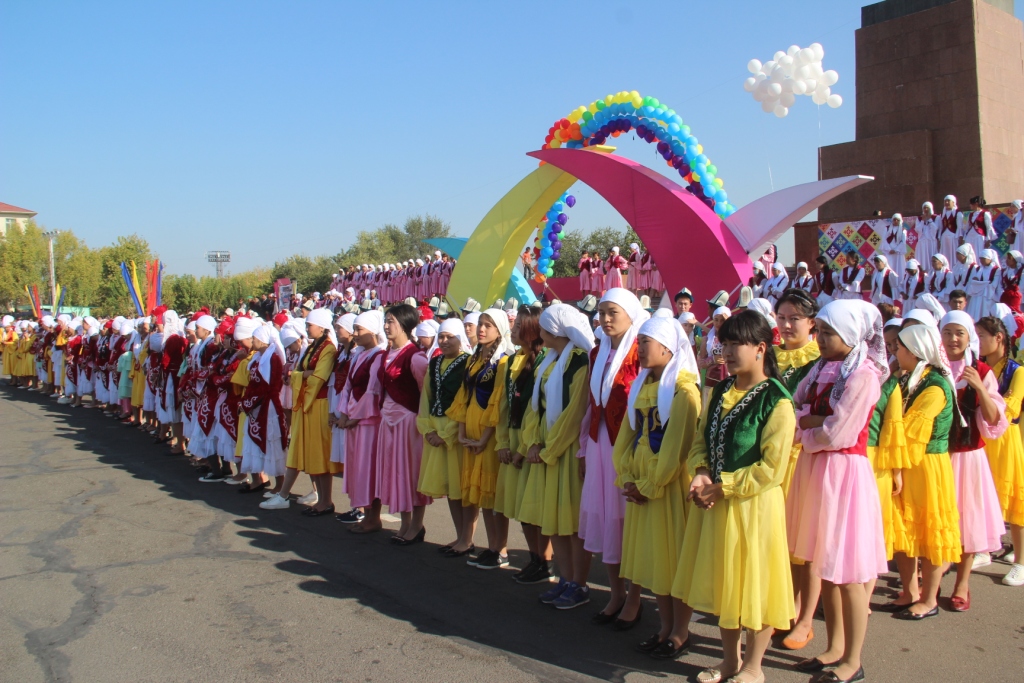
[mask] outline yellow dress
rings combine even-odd
[[[788,351],[780,346],[773,347],[780,373],[783,375],[784,381],[791,394],[795,394],[798,382],[789,382],[785,381],[788,375],[798,375],[803,376],[807,373],[797,372],[820,358],[820,350],[816,341],[812,340],[800,348]],[[802,449],[800,443],[795,443],[791,450],[791,455],[788,461],[787,470],[782,484],[784,495],[788,494],[795,471],[797,460]]]
[[[15,357],[15,347],[16,337],[13,331],[9,330],[3,330],[2,343],[2,350],[3,354],[2,363],[2,374],[9,376],[13,376],[13,372]]]
[[[904,427],[907,446],[907,467],[902,470],[903,484],[902,494],[895,499],[893,508],[894,552],[904,552],[908,557],[925,557],[934,565],[959,561],[961,556],[959,516],[951,462],[948,453],[926,454],[926,447],[931,437],[934,421],[946,404],[946,397],[941,388],[932,386],[921,390],[904,414]]]
[[[533,445],[541,445],[540,453],[541,463],[532,464],[521,472],[518,518],[521,522],[541,527],[542,534],[548,536],[567,536],[577,533],[582,486],[576,455],[579,448],[580,426],[588,404],[587,394],[589,390],[586,368],[587,353],[575,347],[571,353],[583,355],[583,363],[572,376],[563,379],[570,383],[569,401],[553,425],[549,429],[544,411],[548,400],[543,387],[557,363],[553,363],[546,368],[543,378],[537,378],[542,384],[540,395],[541,411],[534,411],[532,405],[526,409],[521,437],[520,452],[525,455]],[[566,367],[572,366],[574,359],[570,359]]]
[[[293,392],[293,415],[290,428],[290,442],[288,452],[287,467],[301,470],[313,476],[341,472],[343,464],[330,461],[331,447],[331,429],[328,422],[329,410],[327,397],[317,398],[320,389],[325,386],[334,368],[337,350],[330,341],[325,340],[314,368],[309,368],[310,354],[305,354],[291,376],[291,384]],[[304,379],[301,374],[308,369],[313,369],[313,374]]]
[[[1004,396],[1006,407],[1006,416],[1012,425],[997,440],[986,442],[985,448],[1000,504],[1004,521],[1013,525],[1024,526],[1024,445],[1020,429],[1013,428],[1013,421],[1020,418],[1022,398],[1024,398],[1024,366],[1014,372],[1008,391]],[[1005,359],[992,369],[997,377],[1001,377],[1005,366]]]
[[[138,355],[134,360],[132,372],[132,389],[131,404],[133,408],[142,408],[144,401],[146,382],[145,364],[149,351],[148,337],[142,344]]]
[[[893,519],[894,502],[893,491],[893,470],[906,468],[909,464],[904,426],[901,389],[898,382],[891,394],[887,404],[880,431],[878,446],[867,445],[867,456],[874,470],[881,506],[883,530],[888,560],[893,558],[895,533]]]
[[[523,462],[520,467],[510,464],[499,463],[495,496],[494,511],[511,519],[517,519],[517,504],[520,476],[527,464]],[[509,412],[510,408],[504,382],[502,381],[498,407],[498,422],[496,428],[495,450],[508,449],[513,456],[519,452],[522,429],[509,428]],[[506,380],[515,382],[528,361],[527,355],[521,351],[510,358],[505,367]],[[506,377],[511,372],[511,378]]]
[[[630,482],[649,500],[641,505],[627,502],[624,524],[620,576],[659,595],[670,595],[686,525],[687,510],[690,504],[686,501],[690,480],[683,456],[689,451],[695,436],[701,398],[696,376],[684,371],[678,375],[670,419],[663,429],[659,452],[655,454],[650,445],[650,420],[654,419],[657,427],[663,426],[659,418],[651,415],[657,410],[658,382],[649,379],[640,390],[634,407],[642,414],[636,429],[631,427],[628,418],[623,420],[613,451],[613,462],[617,476],[615,484],[620,489]],[[636,440],[637,430],[641,430],[640,439]]]
[[[34,335],[26,334],[18,341],[18,365],[17,372],[18,376],[24,377],[35,376],[34,361],[34,356],[30,353],[30,349],[34,341]]]
[[[478,453],[472,453],[468,448],[462,447],[461,498],[464,506],[471,506],[489,510],[494,509],[499,463],[496,452],[496,439],[493,433],[485,448]],[[466,438],[477,440],[481,438],[485,429],[497,427],[499,414],[499,400],[503,392],[508,359],[506,355],[500,359],[494,369],[493,388],[486,407],[481,407],[475,396],[471,396],[463,382],[447,412],[448,417],[456,422],[465,424]],[[469,365],[469,374],[474,375],[483,369],[483,360],[478,358]]]
[[[783,399],[777,402],[761,431],[762,459],[753,465],[721,474],[724,497],[707,511],[692,505],[688,515],[682,548],[671,594],[696,610],[718,615],[720,627],[727,629],[749,628],[758,631],[768,626],[787,630],[795,614],[791,572],[786,530],[785,499],[781,488],[795,432],[795,412],[791,401]],[[687,462],[689,473],[709,465],[705,440],[702,435],[694,439]],[[723,396],[723,411],[730,411],[747,393],[732,387]],[[706,405],[700,423],[708,419]]]
[[[421,395],[416,424],[419,433],[425,436],[434,431],[446,444],[440,447],[433,446],[424,439],[423,452],[417,489],[420,493],[435,498],[447,497],[453,500],[461,500],[462,447],[458,444],[458,423],[446,415],[436,416],[430,414],[430,405],[433,400],[435,388],[430,385],[430,374],[428,370]],[[455,359],[442,358],[439,369],[443,375]]]
[[[249,381],[249,366],[255,354],[255,350],[250,349],[249,353],[244,360],[240,361],[233,374],[230,381],[236,396],[242,396],[244,393]],[[239,465],[241,462],[243,445],[244,441],[243,436],[246,432],[247,428],[247,416],[245,412],[240,409],[237,424],[237,434],[235,450],[235,456]]]

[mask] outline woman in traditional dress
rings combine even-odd
[[[604,264],[604,268],[606,273],[603,284],[600,290],[600,295],[609,289],[623,287],[622,270],[628,269],[629,265],[627,261],[620,255],[618,246],[614,246],[609,249],[609,254]]]
[[[679,605],[671,593],[686,524],[687,504],[684,497],[690,485],[685,460],[696,434],[697,420],[700,413],[699,371],[687,334],[673,318],[656,317],[642,323],[638,332],[638,353],[641,370],[630,387],[625,418],[617,435],[613,455],[616,484],[626,502],[619,577],[630,580],[633,587],[649,589],[656,596],[661,626],[655,637],[660,645],[649,653],[656,658],[674,654],[686,639],[676,628],[687,628],[692,611]]]
[[[285,353],[277,331],[272,325],[264,323],[253,332],[252,343],[256,354],[249,368],[249,381],[241,400],[241,410],[247,415],[246,428],[243,434],[242,459],[240,471],[260,477],[267,476],[282,478],[286,473],[288,430],[280,398],[283,381],[283,368]]]
[[[950,270],[950,265],[945,255],[938,253],[932,257],[931,262],[933,269],[931,273],[926,277],[926,293],[930,294],[936,298],[936,300],[942,303],[948,303],[949,297],[949,292],[953,290],[954,282],[953,274]]]
[[[671,594],[689,608],[718,615],[723,647],[723,662],[698,674],[698,682],[712,683],[736,677],[735,681],[764,681],[760,664],[774,629],[787,629],[795,615],[786,534],[785,498],[781,487],[795,433],[795,416],[790,395],[780,380],[772,347],[772,330],[763,316],[753,311],[742,311],[725,322],[719,331],[730,376],[716,386],[700,420],[702,430],[688,454],[687,471],[693,475],[688,497],[695,502],[688,515]],[[670,654],[680,655],[690,647],[687,637]],[[740,657],[741,629],[748,629],[745,653]],[[656,649],[660,644],[649,639],[640,648]]]

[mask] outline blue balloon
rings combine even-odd
[[[698,164],[702,164],[705,165],[709,163],[709,160],[707,156],[703,154],[700,154],[697,158],[696,160]]]
[[[546,234],[541,237],[539,243],[542,248],[546,248],[550,246],[550,240]]]
[[[551,211],[556,212],[554,213],[559,213],[563,211],[564,207],[563,203],[561,201],[557,201],[551,206]]]

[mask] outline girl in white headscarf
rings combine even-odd
[[[901,311],[909,311],[915,307],[917,299],[925,292],[925,278],[923,270],[916,259],[911,259],[907,262],[905,274],[900,283]]]
[[[1006,267],[1002,269],[999,298],[999,302],[1008,305],[1011,309],[1020,311],[1022,297],[1020,289],[1021,278],[1024,273],[1024,254],[1017,250],[1010,250],[1006,256]]]
[[[689,339],[677,321],[671,318],[652,318],[638,327],[638,353],[641,370],[629,389],[626,414],[615,442],[613,456],[615,482],[627,502],[625,510],[620,577],[631,581],[637,592],[645,587],[656,595],[661,623],[658,639],[661,644],[653,655],[672,654],[686,641],[688,629],[681,633],[674,629],[678,624],[686,630],[692,612],[672,598],[671,591],[686,521],[685,496],[689,486],[684,459],[694,441],[700,409],[699,372]],[[680,614],[675,614],[677,604],[682,608]]]
[[[946,256],[940,253],[937,253],[931,258],[932,272],[926,276],[926,293],[933,296],[941,303],[947,303],[949,299],[949,292],[952,291],[954,279]]]
[[[585,316],[571,305],[555,304],[544,310],[540,317],[541,337],[547,352],[537,371],[537,378],[523,428],[521,448],[531,466],[519,510],[519,521],[541,527],[542,535],[551,537],[561,576],[558,585],[541,595],[541,601],[563,609],[570,609],[589,601],[589,589],[586,584],[589,571],[589,557],[578,534],[580,498],[582,487],[575,455],[579,445],[579,426],[587,407],[587,355],[594,344],[591,326]]]
[[[449,418],[447,414],[462,386],[471,347],[466,337],[462,322],[457,319],[445,319],[437,330],[437,343],[441,354],[430,359],[424,383],[417,419],[417,429],[424,438],[423,454],[417,491],[433,498],[447,498],[457,539],[441,548],[445,555],[459,558],[468,554],[474,549],[472,536],[466,537],[465,511],[462,502],[463,446],[458,441],[459,423]]]
[[[957,569],[957,580],[950,600],[954,611],[967,611],[970,606],[969,580],[975,554],[999,550],[1004,529],[1000,504],[984,448],[986,442],[993,442],[1007,430],[1006,405],[999,391],[998,378],[984,362],[979,361],[979,342],[972,317],[962,311],[951,311],[942,318],[940,325],[943,346],[950,364],[951,374],[957,393],[957,401],[965,423],[954,420],[949,449],[960,516],[960,530],[963,554]]]
[[[718,331],[727,319],[732,315],[732,311],[726,306],[721,306],[714,310],[712,317],[712,323],[703,339],[703,342],[697,356],[699,367],[706,370],[703,394],[703,403],[706,403],[714,386],[728,376],[728,371],[726,367],[722,353],[722,345],[717,336]]]
[[[994,249],[984,249],[980,254],[980,263],[977,268],[972,271],[966,283],[966,292],[968,296],[967,313],[975,320],[990,314],[994,305],[999,301],[998,292],[1001,282],[998,254]]]
[[[931,313],[934,319],[934,324],[945,315],[946,310],[933,295],[927,293],[920,296],[915,303],[915,308],[909,309],[909,311],[905,310],[904,315],[910,318],[914,310],[922,310]]]
[[[892,304],[899,295],[899,275],[891,268],[886,256],[877,253],[873,259],[875,269],[872,275],[870,298],[872,304],[877,305],[883,303]]]
[[[939,251],[939,237],[941,229],[941,220],[935,215],[933,204],[925,201],[922,206],[922,214],[916,223],[916,230],[918,238],[914,248],[914,258],[924,267],[930,264],[932,259]]]
[[[825,613],[829,633],[844,632],[843,642],[834,641],[818,659],[827,664],[834,662],[841,681],[859,672],[861,650],[869,612],[864,587],[888,569],[879,492],[866,447],[873,410],[881,394],[879,389],[889,374],[880,312],[867,302],[844,300],[830,303],[816,317],[816,337],[822,358],[798,387],[793,400],[797,406],[798,435],[802,448],[787,500],[787,534],[792,557],[812,564],[812,570],[823,582]]]
[[[1004,304],[997,304],[999,317],[985,317],[976,324],[980,351],[986,363],[998,379],[999,390],[1004,399],[1006,417],[1012,423],[1004,433],[995,440],[985,439],[985,448],[1004,522],[1009,525],[1011,541],[1015,555],[1013,566],[1003,578],[1003,584],[1011,586],[1024,586],[1024,523],[1024,448],[1018,426],[1021,410],[1021,400],[1024,395],[1024,370],[1012,357],[1012,341],[1018,325],[1009,308]]]
[[[117,396],[121,411],[118,417],[122,422],[131,420],[132,371],[132,362],[131,343],[136,331],[131,320],[127,320],[121,324],[119,332],[123,343],[116,358]]]
[[[516,352],[511,340],[507,315],[502,310],[491,308],[480,314],[477,325],[477,344],[465,365],[462,385],[445,414],[458,424],[458,442],[463,449],[462,458],[461,499],[463,507],[459,550],[472,541],[480,509],[482,508],[489,548],[470,561],[471,565],[485,570],[507,566],[507,518],[493,514],[499,464],[495,435],[498,419],[498,406],[510,356]]]
[[[895,600],[882,606],[881,610],[893,612],[901,619],[918,620],[938,615],[937,598],[944,565],[961,559],[960,538],[953,473],[948,455],[950,429],[960,418],[949,368],[942,353],[939,332],[932,325],[915,325],[901,329],[898,335],[896,355],[903,374],[900,387],[904,402],[904,425],[907,453],[907,466],[902,469],[902,488],[894,493],[894,545],[903,591]],[[922,587],[918,578],[918,558],[921,564]]]
[[[594,619],[608,623],[618,619],[625,624],[634,623],[640,616],[640,585],[635,585],[627,598],[625,582],[619,575],[622,546],[623,521],[626,513],[626,502],[620,487],[616,485],[616,475],[612,459],[613,447],[626,413],[630,387],[640,371],[637,343],[638,330],[650,317],[634,294],[625,289],[615,288],[607,291],[598,304],[600,343],[590,354],[589,396],[588,409],[581,431],[581,448],[577,454],[583,483],[580,507],[579,535],[587,552],[602,554],[602,561],[607,567],[611,591],[607,605]]]
[[[257,353],[249,367],[249,380],[241,400],[241,410],[247,415],[246,428],[243,434],[241,472],[251,474],[258,483],[265,482],[264,475],[280,478],[286,474],[288,428],[283,415],[284,411],[280,400],[285,352],[276,329],[270,324],[265,323],[254,331],[252,339],[253,347]]]
[[[783,293],[790,286],[790,279],[786,270],[779,261],[772,264],[772,276],[765,284],[763,288],[764,293],[764,297],[773,307]]]
[[[980,268],[976,261],[975,253],[971,244],[963,244],[956,249],[956,262],[953,268],[953,282],[952,289],[957,291],[957,289],[967,292],[968,284],[974,276],[976,271]]]
[[[901,279],[905,269],[907,246],[907,236],[902,214],[894,213],[879,245],[879,251],[884,254],[897,278]]]
[[[640,266],[642,257],[639,244],[634,242],[630,244],[630,252],[627,258],[628,270],[626,276],[627,284],[626,289],[639,296],[641,288],[641,270]]]
[[[960,225],[963,221],[963,216],[957,206],[957,198],[952,195],[947,195],[943,202],[943,210],[939,216],[941,227],[939,243],[939,251],[946,256],[948,262],[952,262],[958,249]]]
[[[342,412],[342,408],[339,404],[339,399],[347,379],[352,357],[354,325],[356,314],[347,313],[338,317],[334,324],[339,343],[338,353],[335,360],[335,365],[328,382],[328,404],[330,412],[328,420],[331,427],[331,453],[330,458],[332,462],[344,465],[346,453],[345,446],[345,430],[341,427],[339,422]],[[293,344],[298,339],[292,339]]]
[[[618,246],[614,246],[609,249],[609,254],[607,259],[604,264],[604,268],[606,272],[603,285],[600,293],[602,294],[609,289],[623,287],[622,275],[621,271],[629,267],[628,262],[620,255]]]
[[[178,388],[180,380],[179,372],[186,355],[188,343],[183,334],[184,327],[178,314],[172,310],[168,310],[163,313],[162,321],[162,344],[157,371],[158,383],[154,402],[157,418],[163,428],[167,428],[166,436],[158,438],[158,442],[168,441],[171,448],[170,453],[182,454],[186,451],[183,437],[182,410],[178,394]]]

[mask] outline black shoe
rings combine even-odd
[[[552,582],[554,578],[547,562],[542,561],[531,574],[523,576],[517,580],[517,583],[527,585]]]
[[[894,613],[900,612],[910,607],[914,602],[899,604],[895,600],[871,608],[875,611]]]
[[[479,563],[488,561],[491,554],[497,554],[489,549],[485,549],[474,557],[470,557],[466,562],[467,565],[477,567]]]
[[[541,561],[539,557],[531,553],[531,558],[529,563],[523,568],[514,573],[512,577],[513,579],[518,581],[519,578],[526,576],[534,572]]]
[[[866,679],[863,666],[860,666],[853,676],[847,679],[841,679],[832,671],[825,672],[815,680],[815,683],[857,683]]]
[[[643,653],[650,653],[662,643],[659,634],[656,633],[647,639],[638,643],[635,647],[636,651]]]
[[[806,673],[814,673],[822,671],[826,668],[834,666],[839,662],[825,663],[816,657],[802,660],[794,665],[797,670]]]
[[[591,622],[596,625],[606,625],[617,620],[618,614],[621,609],[612,614],[606,614],[602,612],[599,612],[593,615]]]
[[[352,524],[360,522],[365,518],[364,512],[356,508],[354,508],[347,512],[336,515],[336,519],[341,522],[347,524]]]
[[[615,619],[614,624],[614,629],[617,631],[628,631],[635,627],[641,620],[643,613],[643,602],[639,606],[637,613],[634,619],[628,621],[618,618]]]
[[[475,564],[476,568],[483,570],[490,570],[507,567],[509,564],[509,560],[507,555],[501,555],[500,553],[493,551],[488,551],[489,553],[486,559],[480,557]]]
[[[301,514],[308,517],[315,517],[329,515],[335,513],[335,508],[333,504],[323,510],[319,510],[314,507],[306,508]]]
[[[471,545],[466,549],[462,551],[457,551],[452,547],[447,548],[446,552],[443,553],[445,557],[456,558],[463,557],[472,553],[476,551],[475,545]]]
[[[662,642],[653,650],[648,653],[651,658],[663,660],[672,660],[677,659],[681,656],[688,653],[690,645],[690,640],[688,636],[685,641],[677,647],[673,645],[671,640],[667,640]]]
[[[937,606],[927,612],[919,614],[913,612],[908,608],[894,614],[894,617],[901,620],[921,620],[938,616],[939,612],[938,606]]]
[[[204,482],[222,482],[226,478],[223,474],[211,472],[209,471],[199,478],[199,481]]]
[[[407,539],[399,537],[394,541],[395,545],[402,546],[410,546],[422,542],[425,538],[425,527],[422,527],[419,533],[411,539]]]

